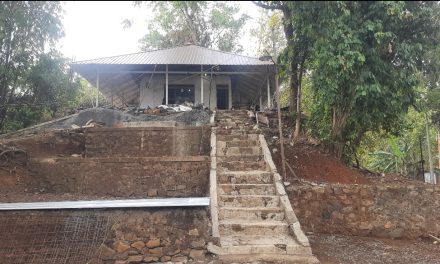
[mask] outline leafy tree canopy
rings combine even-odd
[[[285,48],[286,44],[286,39],[284,35],[283,28],[282,13],[277,10],[272,11],[265,9],[260,9],[256,24],[251,30],[251,35],[257,39],[257,48],[256,52],[257,56],[267,55],[265,51],[267,50],[276,59],[281,50]]]
[[[145,3],[153,9],[155,15],[149,20],[148,33],[140,41],[142,50],[147,50],[173,47],[189,43],[201,46],[232,52],[241,52],[242,48],[238,42],[240,38],[240,33],[244,25],[249,17],[244,14],[239,15],[239,8],[234,2],[186,1],[154,1]],[[140,1],[135,4],[141,4]]]
[[[54,45],[64,35],[61,20],[62,9],[60,2],[30,1],[1,1],[0,8],[0,131],[5,132],[19,129],[53,117],[61,113],[64,109],[82,104],[81,96],[85,86],[68,71],[67,60],[54,50]]]
[[[385,129],[389,130],[396,128],[402,116],[417,98],[416,88],[421,83],[423,70],[427,67],[426,54],[438,44],[439,21],[438,20],[439,10],[437,2],[360,2],[320,2],[321,8],[313,30],[317,37],[315,44],[313,76],[314,86],[319,106],[315,112],[315,119],[332,120],[328,125],[331,139],[334,143],[335,153],[342,156],[344,144],[349,143],[357,147],[366,131]]]

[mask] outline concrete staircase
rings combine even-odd
[[[277,263],[320,263],[312,254],[308,240],[300,229],[299,223],[291,207],[279,174],[277,173],[263,136],[255,133],[253,129],[254,124],[248,117],[246,111],[220,111],[216,113],[215,148],[216,188],[211,194],[217,196],[213,200],[216,214],[213,218],[213,228],[219,237],[217,245],[210,244],[208,249],[219,256],[223,263],[244,262]]]

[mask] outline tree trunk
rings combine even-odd
[[[305,52],[301,61],[299,69],[299,74],[297,87],[297,94],[296,117],[295,124],[294,139],[297,139],[299,136],[301,128],[301,120],[302,116],[301,109],[302,87],[302,81],[304,70],[304,66],[307,54],[306,52]]]
[[[299,137],[301,125],[301,95],[302,83],[301,85],[302,77],[302,71],[299,72],[300,76],[298,81],[297,90],[297,96],[296,110],[295,127],[294,134],[293,138],[296,139]]]
[[[287,42],[287,47],[294,47],[293,39],[294,33],[294,29],[292,23],[292,15],[290,10],[287,5],[287,1],[280,1],[272,5],[263,3],[259,1],[253,1],[256,5],[266,9],[275,10],[281,10],[283,13],[283,26],[284,32]],[[298,54],[290,54],[292,60],[290,64],[291,75],[290,76],[290,93],[289,112],[296,112],[297,107],[298,73],[298,62],[296,56]]]
[[[289,112],[293,113],[296,112],[297,108],[298,89],[298,85],[299,81],[297,76],[297,68],[295,67],[296,68],[292,68],[292,73],[290,77],[290,97]],[[292,61],[291,66],[292,67],[294,63]]]
[[[342,159],[343,150],[345,143],[345,138],[343,134],[343,129],[345,125],[346,120],[348,117],[348,112],[341,111],[335,107],[333,109],[333,116],[332,125],[331,138],[333,142],[333,152],[338,159]]]
[[[293,55],[290,65],[291,74],[290,77],[290,97],[289,112],[295,112],[297,108],[298,82],[298,67],[297,62]],[[284,31],[287,42],[287,47],[294,47],[293,39],[294,31],[293,26],[291,20],[292,19],[290,10],[287,8],[283,8],[283,19]]]
[[[9,82],[10,82],[9,78],[11,65],[10,64],[11,59],[12,41],[12,37],[13,25],[9,24],[13,22],[7,21],[5,28],[6,33],[7,31],[7,37],[5,40],[5,52],[3,56],[4,58],[4,73],[0,81],[0,128],[2,131],[4,127],[4,123],[7,113],[7,106],[9,87]]]

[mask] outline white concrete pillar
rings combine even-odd
[[[168,65],[166,65],[166,73],[165,88],[165,104],[168,105],[168,96],[169,98],[168,93]]]
[[[97,90],[96,97],[96,107],[100,106],[98,105],[99,103],[99,81],[100,75],[99,68],[97,68],[97,75],[96,86]]]
[[[201,76],[200,74],[201,78],[201,98],[200,103],[202,103],[203,105],[204,93],[204,88],[203,73],[203,65],[201,65]]]

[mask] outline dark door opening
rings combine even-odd
[[[183,104],[186,102],[190,103],[194,103],[195,101],[194,89],[194,85],[169,85],[168,90],[168,103],[171,104]],[[165,95],[165,90],[164,93]]]
[[[217,93],[217,109],[228,109],[229,107],[229,95],[228,86],[218,86],[216,87]]]

